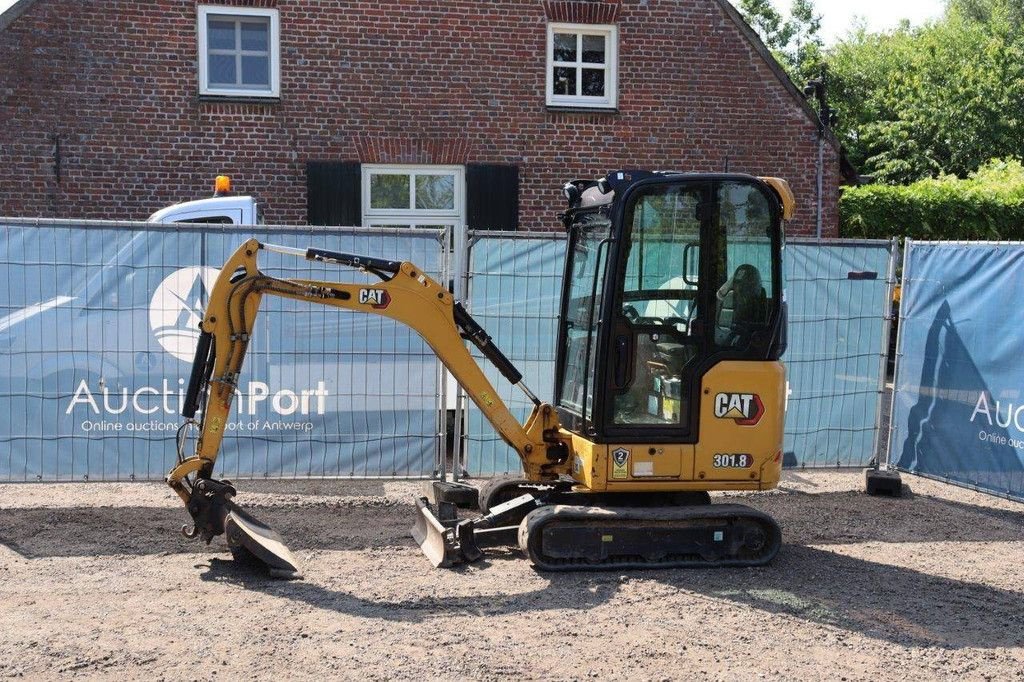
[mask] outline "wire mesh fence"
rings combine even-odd
[[[554,389],[554,359],[556,348],[558,316],[565,256],[566,240],[563,233],[506,233],[472,232],[467,241],[466,271],[468,280],[468,309],[523,374],[523,381],[541,400],[552,401]],[[522,470],[518,457],[497,435],[475,405],[461,399],[456,421],[465,413],[465,435],[458,444],[456,473],[481,476]],[[518,420],[525,421],[533,406],[522,392],[505,381],[494,367],[485,361],[475,347],[470,347],[475,357],[483,363],[485,374]]]
[[[867,465],[878,450],[880,413],[884,391],[892,290],[895,280],[896,243],[885,241],[794,240],[786,247],[785,274],[789,312],[789,346],[785,358],[789,378],[785,460],[788,467],[852,467]],[[542,400],[553,400],[558,311],[566,244],[563,234],[519,234],[476,232],[469,236],[466,263],[469,309],[494,338],[496,343],[523,372],[524,380]],[[519,461],[472,404],[459,403],[466,413],[465,432],[457,458],[462,473],[473,477],[519,472]],[[489,367],[486,371],[502,397],[518,418],[525,418],[532,404]]]
[[[248,237],[301,249],[310,246],[414,262],[441,282],[447,281],[448,230],[203,226],[97,222],[0,220],[0,349],[0,481],[162,479],[175,459],[174,436],[198,334],[197,326],[220,264]],[[443,385],[435,355],[413,331],[388,319],[267,296],[256,324],[216,472],[227,477],[423,477],[435,474],[444,444]],[[260,268],[274,276],[346,282],[372,282],[368,274],[264,252]]]
[[[471,232],[450,244],[448,230],[366,228],[248,227],[0,219],[0,385],[0,481],[162,479],[174,459],[173,441],[203,309],[220,264],[248,236],[294,248],[312,246],[414,262],[441,282],[449,282],[449,263],[454,263],[456,285],[466,285],[468,308],[523,373],[526,384],[543,399],[552,401],[558,313],[566,243],[561,233]],[[228,477],[430,477],[443,471],[448,388],[434,353],[413,331],[391,320],[267,296],[261,308],[216,473]],[[860,466],[875,455],[896,247],[890,242],[824,242],[795,240],[787,247],[786,274],[790,309],[789,398],[785,457],[788,466]],[[519,471],[519,461],[464,396],[457,403],[456,473],[477,476]],[[282,277],[370,283],[367,274],[265,252],[260,267]],[[532,404],[478,356],[494,386],[518,418],[525,419]]]
[[[865,467],[878,453],[881,439],[880,423],[885,385],[893,289],[895,285],[897,246],[896,241],[842,241],[793,239],[786,247],[785,273],[789,313],[789,346],[784,358],[789,386],[784,454],[786,467]]]

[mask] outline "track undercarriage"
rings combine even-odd
[[[635,496],[571,492],[566,485],[546,486],[507,481],[503,490],[483,490],[480,500],[483,515],[460,520],[456,505],[442,500],[433,505],[424,497],[417,501],[418,515],[411,533],[436,568],[480,560],[487,546],[518,546],[538,569],[547,571],[612,570],[646,568],[732,567],[762,566],[773,560],[781,545],[781,530],[771,517],[747,506],[731,504],[711,504],[707,493]],[[522,494],[508,500],[509,491]]]

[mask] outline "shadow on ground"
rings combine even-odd
[[[364,618],[417,623],[455,616],[496,616],[557,610],[587,610],[612,602],[630,580],[652,581],[673,589],[665,594],[666,609],[672,610],[672,602],[691,594],[840,629],[905,646],[935,646],[950,649],[1024,647],[1024,594],[864,560],[810,547],[786,545],[772,566],[764,569],[732,569],[635,572],[623,577],[618,573],[579,574],[544,574],[547,585],[533,592],[502,595],[449,596],[432,594],[397,601],[368,599],[310,582],[282,582],[258,577],[230,561],[214,558],[201,575],[203,581],[228,583],[322,609]]]

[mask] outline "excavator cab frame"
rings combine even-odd
[[[580,197],[563,217],[569,235],[557,344],[554,403],[564,428],[598,442],[699,443],[700,437],[701,384],[706,372],[722,361],[776,361],[785,351],[786,312],[782,292],[783,204],[767,181],[740,174],[702,175],[632,171],[615,173],[597,183],[580,183],[568,195]],[[718,293],[730,285],[736,271],[749,272],[765,301],[742,321],[730,315]],[[584,338],[573,344],[573,333],[579,326],[580,310],[586,319]],[[579,268],[580,261],[596,260],[595,268]],[[630,392],[641,394],[629,407]],[[739,297],[731,290],[722,299]]]

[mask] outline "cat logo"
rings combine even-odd
[[[361,289],[359,295],[359,304],[369,304],[373,309],[386,309],[390,303],[391,299],[387,291],[380,289]]]
[[[733,419],[739,426],[753,426],[759,423],[765,411],[762,401],[757,394],[720,393],[715,397],[714,410],[715,416],[720,419]]]

